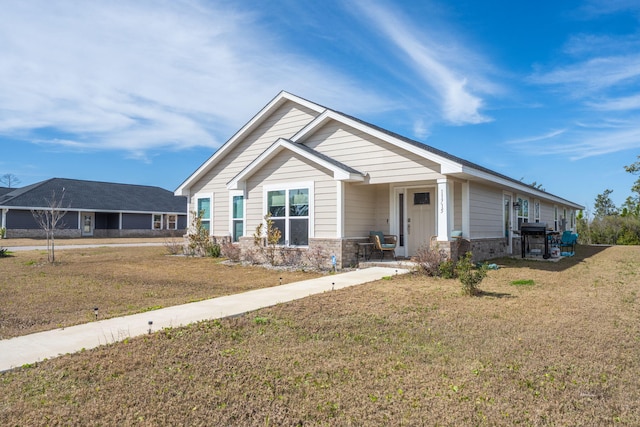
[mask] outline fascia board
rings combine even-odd
[[[237,143],[240,140],[253,130],[260,124],[276,109],[286,101],[291,101],[297,103],[320,113],[325,110],[323,107],[302,98],[296,96],[285,91],[282,91],[264,107],[246,124],[238,131],[174,191],[174,194],[178,196],[189,196],[189,189],[193,183],[199,179],[205,174],[227,154]]]
[[[476,178],[503,186],[513,190],[516,192],[525,193],[544,200],[552,201],[556,203],[575,208],[575,209],[584,210],[584,206],[575,203],[549,193],[535,189],[525,184],[519,184],[509,180],[469,167],[463,167],[463,173],[467,174]]]

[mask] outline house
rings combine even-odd
[[[422,247],[435,245],[451,253],[462,240],[478,260],[517,253],[520,239],[513,234],[523,222],[545,222],[554,230],[575,229],[575,214],[582,206],[445,152],[286,92],[281,92],[234,135],[176,189],[175,194],[188,197],[190,215],[199,211],[212,236],[232,239],[247,251],[252,244],[256,228],[268,213],[282,234],[281,246],[310,249],[321,248],[329,257],[336,256],[338,267],[356,264],[357,244],[369,241],[369,233],[374,230],[397,236],[397,256],[411,257]]]
[[[187,198],[176,196],[170,191],[157,187],[57,178],[53,178],[21,188],[0,188],[0,228],[4,227],[8,238],[29,237],[43,237],[43,232],[32,212],[51,209],[52,201],[61,201],[60,210],[66,212],[61,221],[63,225],[56,233],[56,237],[134,237],[182,235],[187,227]]]

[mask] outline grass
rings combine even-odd
[[[224,264],[214,258],[189,258],[181,256],[168,256],[164,246],[151,247],[105,247],[90,249],[70,249],[58,251],[55,265],[48,264],[46,251],[14,251],[11,256],[0,260],[0,339],[82,323],[94,320],[94,307],[98,307],[99,319],[148,311],[164,307],[260,288],[278,285],[281,277],[283,284],[318,276],[312,273],[267,270],[259,267],[244,267]]]
[[[198,323],[35,364],[0,375],[0,418],[4,425],[341,425],[475,425],[479,426],[640,425],[640,357],[639,247],[580,248],[575,257],[554,263],[518,260],[499,260],[500,269],[487,273],[479,297],[461,296],[459,281],[408,275],[314,296],[234,318]],[[535,286],[512,286],[524,276],[535,282]]]

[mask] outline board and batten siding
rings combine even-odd
[[[304,144],[369,176],[369,184],[402,182],[412,180],[420,181],[433,180],[444,177],[440,173],[440,166],[417,155],[338,122],[330,122],[317,131],[306,140]]]
[[[470,234],[471,239],[484,238],[496,238],[503,237],[504,233],[503,214],[503,194],[502,189],[483,185],[475,182],[470,182],[469,187]]]
[[[246,216],[247,233],[251,234],[260,223],[266,213],[264,203],[264,186],[275,187],[280,184],[289,187],[293,184],[313,182],[314,204],[314,218],[310,218],[314,225],[313,236],[319,238],[335,238],[337,226],[336,182],[331,171],[319,167],[305,159],[285,149],[247,180],[248,198],[246,202]]]
[[[229,194],[226,184],[279,138],[289,138],[316,117],[316,112],[289,101],[285,103],[254,130],[242,140],[228,153],[201,179],[192,185],[189,211],[195,211],[196,198],[198,194],[214,194],[214,199],[212,203],[213,221],[212,234],[219,236],[229,235]],[[245,226],[246,232],[251,236],[252,230]]]

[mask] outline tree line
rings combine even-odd
[[[610,197],[614,190],[607,189],[596,197],[593,210],[593,218],[580,211],[577,224],[581,243],[591,244],[640,245],[640,176],[634,183],[631,188],[632,195],[628,196],[622,206],[617,207]],[[640,175],[640,155],[638,160],[630,165],[625,166],[625,171],[635,175]]]

